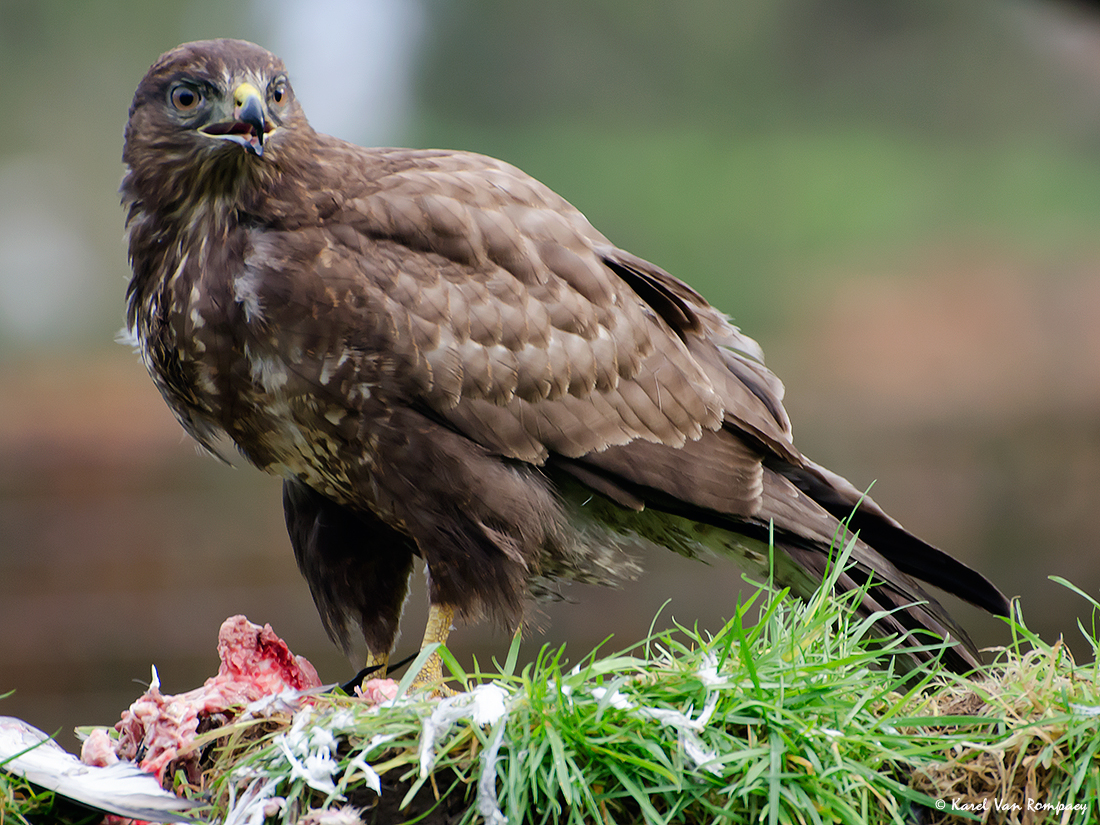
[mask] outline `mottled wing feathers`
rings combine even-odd
[[[507,164],[475,154],[385,153],[389,169],[368,194],[348,199],[346,223],[325,225],[343,248],[356,250],[344,263],[367,281],[375,306],[385,306],[393,337],[390,350],[402,356],[408,390],[469,439],[504,457],[542,464],[551,455],[587,460],[590,469],[613,467],[618,483],[659,490],[668,485],[686,490],[684,479],[695,477],[685,502],[747,516],[759,507],[761,458],[769,450],[788,461],[799,461],[782,404],[782,385],[763,365],[759,347],[689,287],[652,264],[612,246],[579,213],[556,194]],[[746,437],[757,448],[712,433],[724,426]],[[666,451],[647,449],[643,444],[665,445]]]
[[[301,260],[312,256],[310,276],[323,284],[324,301],[312,295],[298,303],[317,304],[326,328],[343,332],[348,344],[368,326],[372,335],[384,335],[408,396],[421,399],[473,439],[508,457],[541,463],[552,452],[574,457],[639,438],[677,446],[721,425],[725,407],[703,369],[664,319],[608,266],[594,247],[608,245],[578,212],[541,185],[501,162],[465,154],[409,153],[417,162],[365,185],[361,196],[346,192],[344,208],[315,229],[300,229],[268,250],[261,241],[249,259],[252,269],[298,271]],[[354,312],[355,306],[370,307],[378,319]],[[294,304],[295,295],[281,295],[280,299]],[[364,149],[363,164],[374,161]],[[271,300],[258,294],[257,305]]]
[[[700,439],[688,442],[678,448],[642,440],[592,453],[574,461],[557,460],[557,464],[572,472],[572,467],[578,466],[603,478],[606,484],[615,485],[642,501],[669,511],[711,521],[750,520],[760,512],[763,489],[763,469],[758,451],[725,431],[704,433]]]
[[[752,438],[787,461],[798,463],[800,455],[793,447],[790,421],[782,405],[784,390],[782,383],[763,363],[763,354],[757,342],[743,334],[694,290],[657,266],[617,248],[607,247],[598,250],[607,266],[658,312],[668,325],[683,341],[690,355],[703,371],[723,402],[725,423]]]
[[[552,455],[581,460],[619,483],[644,488],[721,512],[749,515],[759,507],[762,453],[770,447],[795,460],[779,382],[760,362],[760,350],[690,288],[658,268],[609,244],[577,211],[552,192],[509,165],[473,154],[361,151],[363,162],[388,169],[359,194],[344,187],[344,207],[319,225],[288,232],[258,232],[236,289],[239,300],[271,329],[270,339],[254,346],[258,350],[280,347],[279,355],[301,375],[351,406],[369,401],[368,385],[384,383],[412,404],[425,404],[441,420],[485,449],[500,456],[540,464]],[[755,448],[716,431],[725,426],[748,435]],[[389,352],[386,364],[363,353]],[[313,360],[288,351],[287,347],[314,354]]]
[[[793,445],[780,382],[763,364],[759,347],[689,287],[654,265],[609,245],[573,207],[511,166],[472,155],[454,154],[412,173],[411,180],[362,201],[377,223],[360,231],[426,254],[418,278],[387,293],[397,316],[405,311],[430,404],[443,419],[473,441],[502,456],[541,464],[550,457],[577,479],[626,507],[649,504],[714,522],[766,525],[773,519],[797,556],[811,552],[821,559],[861,497],[850,484],[805,460]],[[855,568],[875,577],[884,606],[901,612],[892,620],[907,628],[926,627],[970,644],[965,634],[910,575],[916,575],[1002,613],[1008,606],[987,580],[905,532],[867,498],[854,525],[884,539],[885,557],[860,540],[854,548]],[[489,189],[468,177],[479,166]]]

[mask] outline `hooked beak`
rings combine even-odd
[[[205,134],[233,141],[243,146],[245,150],[262,158],[264,137],[276,127],[265,116],[263,101],[259,91],[251,84],[246,82],[239,85],[233,93],[234,106],[231,120],[215,123],[200,129]]]

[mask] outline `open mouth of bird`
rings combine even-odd
[[[229,140],[240,144],[247,150],[258,156],[263,154],[263,141],[274,129],[274,124],[267,122],[263,131],[258,130],[254,124],[242,121],[232,120],[209,125],[199,130],[204,134]]]

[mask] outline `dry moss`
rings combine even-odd
[[[1100,763],[1097,759],[1097,685],[1094,665],[1083,669],[1075,665],[1068,649],[1060,640],[1056,645],[1036,647],[1023,653],[1002,650],[1001,661],[978,680],[948,680],[920,699],[917,711],[933,719],[966,716],[988,719],[988,724],[975,723],[965,728],[947,724],[940,729],[953,740],[940,759],[915,767],[910,785],[945,804],[943,810],[931,810],[928,823],[966,822],[957,809],[971,812],[983,822],[1027,823],[1085,821],[1086,811],[1096,815],[1097,797],[1085,787],[1091,778],[1094,786]]]

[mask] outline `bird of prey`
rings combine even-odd
[[[960,672],[978,664],[973,642],[918,580],[1006,616],[1008,601],[986,578],[911,534],[843,478],[810,461],[794,446],[780,382],[764,365],[760,348],[686,283],[610,242],[562,197],[506,162],[467,152],[361,147],[312,130],[279,58],[247,41],[215,40],[181,45],[157,59],[137,88],[126,125],[123,186],[132,276],[128,289],[127,323],[155,384],[187,432],[215,454],[230,442],[255,466],[282,477],[286,524],[297,560],[329,635],[347,651],[357,624],[373,665],[385,666],[395,640],[415,556],[427,563],[430,609],[424,644],[446,640],[454,620],[496,619],[510,629],[521,625],[528,597],[548,594],[557,580],[610,583],[634,573],[631,549],[659,545],[688,556],[717,553],[806,597],[822,583],[844,518],[859,537],[836,587],[847,590],[871,583],[860,609],[886,634],[905,634],[919,646],[925,633],[954,640],[944,662]],[[428,683],[441,674],[434,658],[417,678]]]

